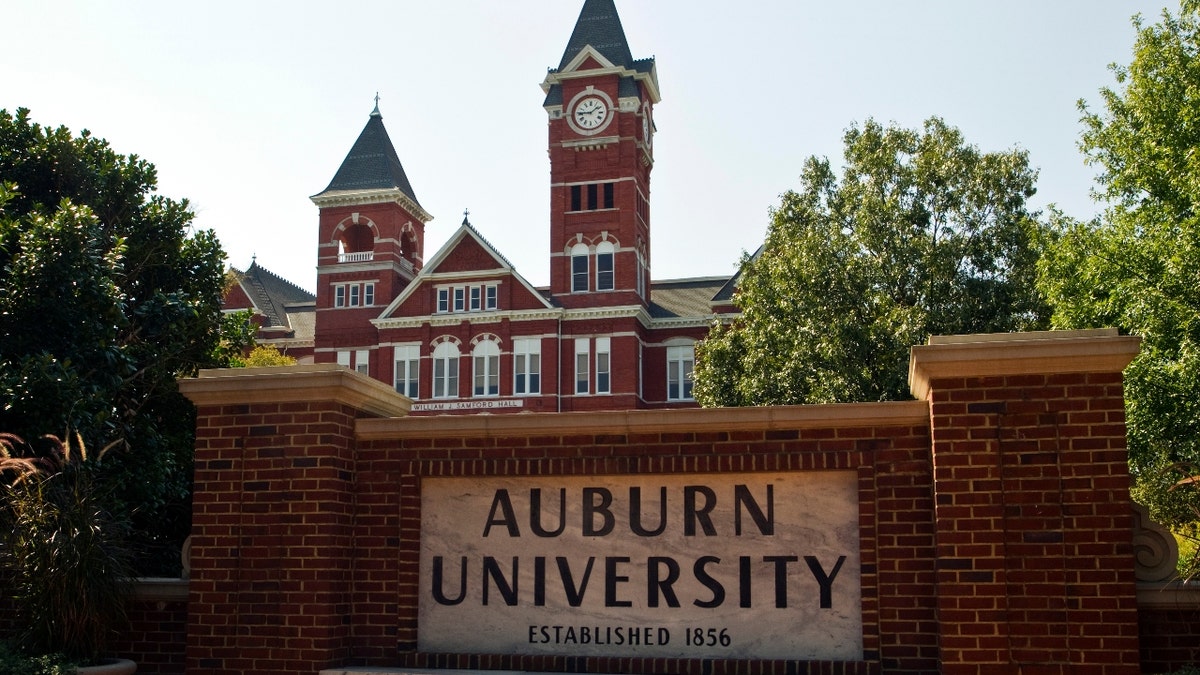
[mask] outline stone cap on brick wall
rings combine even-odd
[[[525,413],[509,415],[478,415],[411,417],[400,419],[361,419],[356,421],[356,436],[363,440],[379,440],[411,437],[424,438],[469,437],[516,437],[587,434],[697,433],[825,428],[899,427],[928,425],[929,417],[928,404],[923,401],[756,407],[552,413]]]
[[[927,345],[914,346],[911,351],[909,378],[911,392],[918,400],[927,400],[931,381],[938,378],[1044,374],[1121,372],[1138,353],[1141,338],[1120,335],[1115,328],[1100,329],[944,336],[931,336]]]
[[[179,379],[180,391],[196,405],[231,405],[257,403],[328,402],[344,404],[372,415],[383,417],[398,417],[408,415],[412,401],[386,384],[337,364],[308,364],[303,365],[272,367],[216,369],[201,370],[196,378]]]

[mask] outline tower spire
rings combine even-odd
[[[562,71],[588,44],[615,65],[630,68],[633,64],[633,59],[615,4],[614,0],[586,0],[558,68]]]

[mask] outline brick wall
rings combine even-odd
[[[1169,667],[1196,641],[1194,608],[1141,614],[1141,642],[1132,548],[1120,372],[1136,350],[1136,342],[1107,332],[955,338],[914,349],[912,377],[916,402],[838,406],[404,418],[407,402],[379,382],[326,366],[254,371],[212,371],[180,385],[200,410],[187,665],[191,673],[305,673],[348,666],[664,673],[1138,673],[1139,658]],[[862,660],[833,662],[443,654],[419,652],[417,603],[422,478],[437,476],[525,476],[784,471],[851,469],[858,476],[863,642]]]

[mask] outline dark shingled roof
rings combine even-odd
[[[709,277],[707,278],[677,279],[652,281],[651,288],[650,316],[655,319],[674,318],[702,318],[711,316],[714,312],[710,302],[728,281],[729,277]]]
[[[589,44],[614,64],[633,69],[634,61],[613,0],[586,0],[558,68],[560,71],[585,48]]]
[[[397,188],[419,205],[418,201],[406,175],[397,153],[383,124],[381,115],[377,107],[371,114],[365,127],[328,186],[321,194],[336,191],[390,189]]]
[[[262,267],[255,262],[244,272],[233,269],[256,307],[266,318],[266,326],[289,326],[287,306],[315,302],[316,296]]]

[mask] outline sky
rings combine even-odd
[[[164,2],[160,0],[17,0],[5,9],[4,59],[0,66],[0,109],[29,108],[36,123],[90,130],[124,154],[137,154],[157,166],[160,195],[190,200],[197,228],[215,230],[233,266],[244,270],[253,261],[311,291],[315,288],[318,211],[309,198],[327,186],[367,120],[378,92],[381,114],[420,204],[436,218],[427,224],[426,261],[455,232],[469,208],[471,222],[533,285],[546,285],[549,277],[549,163],[541,81],[562,56],[583,0],[401,0]],[[1170,3],[1135,0],[741,0],[616,0],[634,58],[656,57],[662,100],[655,110],[655,163],[651,181],[652,275],[657,279],[731,275],[742,252],[755,250],[764,240],[771,208],[797,181],[806,157],[821,155],[840,165],[843,132],[869,119],[916,129],[930,116],[940,116],[984,152],[1023,148],[1040,172],[1034,209],[1054,204],[1076,218],[1090,218],[1100,210],[1090,195],[1095,174],[1078,151],[1080,98],[1098,107],[1100,89],[1115,83],[1109,64],[1130,62],[1136,13],[1153,22]]]

